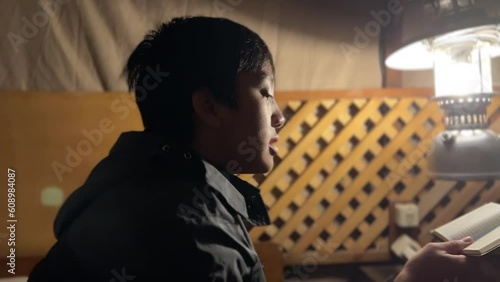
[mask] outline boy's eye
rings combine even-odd
[[[270,98],[274,98],[268,91],[264,90],[262,90],[261,93],[262,96],[269,99]]]

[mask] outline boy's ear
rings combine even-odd
[[[215,99],[211,92],[207,89],[197,89],[192,95],[192,103],[194,111],[195,116],[200,122],[208,125],[212,127],[219,127],[221,124],[221,105]]]

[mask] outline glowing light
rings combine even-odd
[[[41,192],[41,203],[43,206],[54,207],[58,207],[62,205],[64,201],[64,193],[62,189],[58,187],[54,186],[48,186],[50,187],[43,188]]]
[[[436,97],[453,96],[461,96],[486,93],[493,93],[492,77],[490,52],[488,47],[483,47],[475,42],[446,42],[435,48],[434,55],[434,67],[435,87]]]

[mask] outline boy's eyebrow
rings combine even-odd
[[[270,83],[274,83],[274,76],[270,75],[267,73],[259,71],[257,74],[258,74],[260,79],[266,80],[268,79],[272,82]]]

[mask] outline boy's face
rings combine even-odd
[[[241,72],[238,76],[237,80],[238,100],[238,107],[234,109],[229,108],[225,114],[224,123],[224,128],[226,132],[228,155],[228,171],[235,173],[264,173],[269,171],[273,168],[274,162],[274,156],[277,154],[276,143],[278,139],[277,129],[283,126],[285,120],[274,98],[274,75],[270,65],[266,64],[259,72]]]

